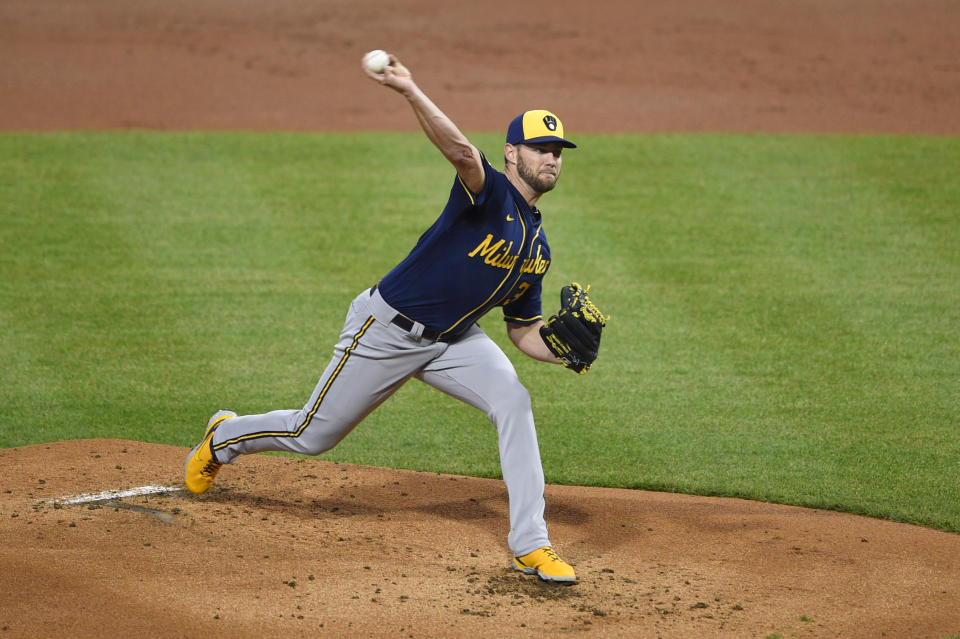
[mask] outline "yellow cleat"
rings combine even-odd
[[[514,569],[525,574],[537,574],[541,580],[555,582],[567,582],[571,583],[577,580],[574,569],[560,558],[550,546],[545,546],[521,557],[513,557]]]
[[[195,494],[201,494],[207,491],[213,484],[216,476],[223,464],[216,461],[212,448],[212,437],[217,427],[225,420],[236,416],[236,412],[221,410],[214,414],[208,422],[203,440],[190,452],[185,463],[185,482],[189,490]]]

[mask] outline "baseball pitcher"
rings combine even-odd
[[[554,582],[576,582],[575,572],[552,548],[544,518],[544,479],[530,399],[506,354],[478,327],[477,320],[496,306],[502,307],[507,333],[518,349],[534,359],[561,364],[581,374],[586,372],[597,356],[602,328],[607,320],[579,284],[561,289],[561,310],[544,321],[541,309],[541,284],[552,258],[537,204],[542,195],[554,188],[560,175],[563,149],[573,148],[558,117],[545,110],[525,111],[510,123],[506,134],[504,173],[498,172],[443,112],[419,89],[408,69],[393,54],[380,73],[364,67],[367,76],[405,97],[427,136],[456,170],[446,207],[405,258],[373,287],[363,290],[351,303],[334,355],[304,407],[245,416],[221,409],[210,418],[202,440],[190,453],[185,464],[185,484],[194,494],[208,491],[221,467],[242,455],[270,450],[316,455],[329,450],[412,376],[484,412],[497,428],[502,473],[509,497],[510,527],[508,538],[515,570]]]

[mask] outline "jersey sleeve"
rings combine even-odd
[[[469,204],[476,207],[482,206],[487,199],[492,187],[495,170],[482,152],[478,149],[484,169],[484,185],[479,193],[473,193],[458,174],[455,181],[453,190],[469,200]]]
[[[542,307],[541,302],[542,280],[538,279],[518,299],[512,300],[503,306],[504,321],[521,325],[530,325],[542,319]]]

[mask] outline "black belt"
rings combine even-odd
[[[461,335],[442,335],[437,331],[424,325],[421,338],[428,341],[450,343],[457,341]],[[398,312],[392,319],[391,323],[408,332],[412,331],[416,322]],[[370,290],[371,297],[378,287],[375,285]]]

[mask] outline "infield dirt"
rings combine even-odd
[[[110,440],[82,440],[0,450],[0,637],[203,636],[460,637],[514,633],[639,637],[946,637],[960,634],[960,535],[842,514],[741,501],[622,490],[548,486],[548,520],[557,549],[577,568],[580,584],[554,588],[510,571],[506,495],[502,482],[266,456],[248,457],[225,469],[212,492],[196,499],[177,492],[66,505],[69,496],[150,485],[179,487],[186,448]],[[807,0],[791,3],[744,0],[656,3],[485,3],[481,10],[439,1],[413,0],[383,12],[372,1],[99,2],[8,0],[0,8],[0,130],[107,129],[416,130],[409,108],[361,75],[360,59],[371,48],[397,51],[429,94],[466,130],[499,130],[522,108],[546,106],[563,115],[568,132],[742,131],[960,134],[959,9],[950,0]]]

